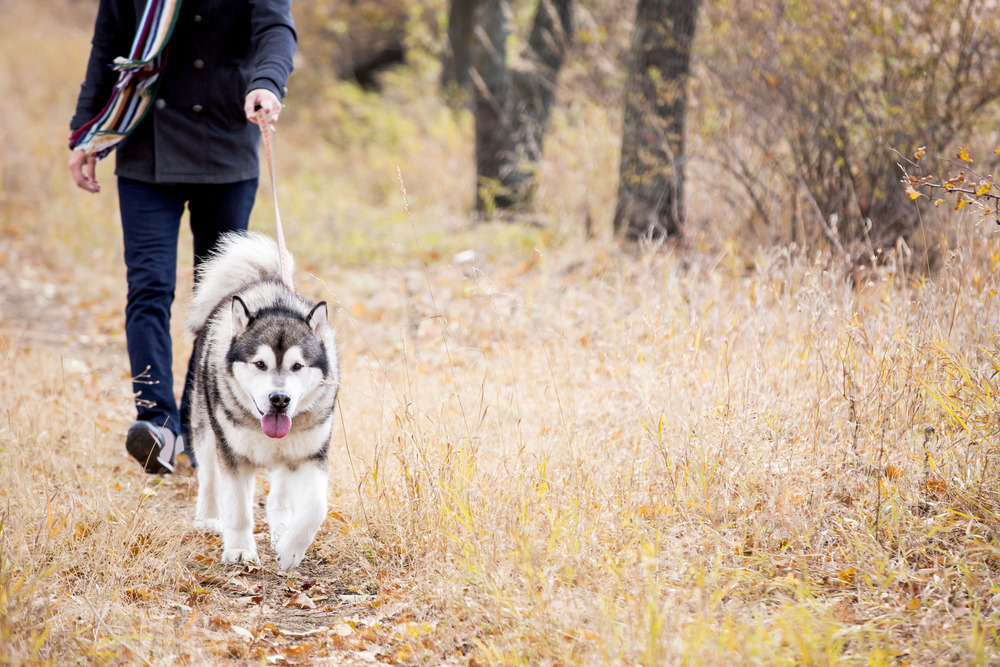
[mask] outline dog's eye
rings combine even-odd
[[[293,372],[301,370],[304,367],[303,364],[297,362],[292,365],[291,369]]]
[[[259,369],[260,370],[266,370],[267,366],[265,362],[263,361],[258,361],[254,363],[255,367]]]

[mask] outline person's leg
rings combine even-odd
[[[221,235],[227,232],[246,232],[258,185],[258,178],[235,183],[216,185],[194,185],[187,188],[194,256],[195,276],[197,281],[197,268],[210,254]],[[185,449],[192,463],[196,465],[193,449],[190,445],[193,441],[188,437],[189,423],[189,399],[193,378],[195,360],[193,353],[189,359],[180,412]]]
[[[172,472],[176,437],[180,430],[180,417],[173,389],[170,313],[175,287],[178,231],[184,204],[172,187],[119,178],[119,195],[128,286],[125,326],[138,421],[130,427],[126,439],[126,450],[143,465],[145,472],[159,474]]]
[[[258,186],[258,178],[227,184],[190,186],[188,190],[191,229],[194,241],[194,265],[196,269],[209,254],[222,234],[233,231],[244,232],[248,229],[249,218],[253,207]]]
[[[175,291],[178,233],[184,202],[172,187],[119,178],[119,195],[128,286],[125,326],[138,419],[168,428],[176,434],[180,432],[180,420],[173,388],[170,313]]]

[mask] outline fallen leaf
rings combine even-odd
[[[278,635],[283,637],[301,639],[312,636],[324,634],[330,630],[327,628],[315,628],[308,630],[301,631],[293,630],[288,630],[280,628],[276,628],[274,632]]]
[[[151,537],[147,534],[140,534],[133,542],[130,547],[130,551],[133,556],[138,556],[143,551],[148,549],[152,542]]]
[[[288,655],[292,655],[304,653],[314,648],[315,644],[306,642],[308,643],[289,646],[281,649],[283,654]]]
[[[926,492],[934,494],[940,498],[946,496],[948,492],[947,485],[941,480],[932,478],[928,478],[922,485]]]
[[[283,606],[293,606],[308,609],[315,609],[316,606],[312,599],[307,595],[303,593],[299,593],[286,600],[283,604]]]
[[[123,593],[123,597],[126,601],[134,603],[142,601],[159,601],[159,597],[154,593],[144,587],[139,587],[137,588],[128,588]]]
[[[903,477],[903,471],[896,467],[890,464],[886,466],[884,474],[888,479],[893,480],[899,479]]]
[[[353,635],[355,633],[355,629],[353,625],[343,620],[330,627],[331,631],[338,636],[344,637]]]
[[[243,592],[249,595],[257,593],[260,587],[260,583],[250,583],[245,577],[239,576],[235,576],[230,579],[230,583]]]
[[[856,568],[847,568],[838,573],[836,578],[841,581],[845,583],[850,584],[854,582],[856,575]]]

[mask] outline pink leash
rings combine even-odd
[[[280,264],[283,282],[290,290],[294,290],[291,272],[291,263],[285,242],[277,199],[272,140],[272,128],[267,119],[265,111],[261,108],[257,112],[254,122],[260,127],[264,149],[268,164],[273,196]]]

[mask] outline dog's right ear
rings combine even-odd
[[[238,296],[233,296],[232,307],[232,336],[234,338],[242,334],[248,327],[250,320],[250,312],[243,300]]]

